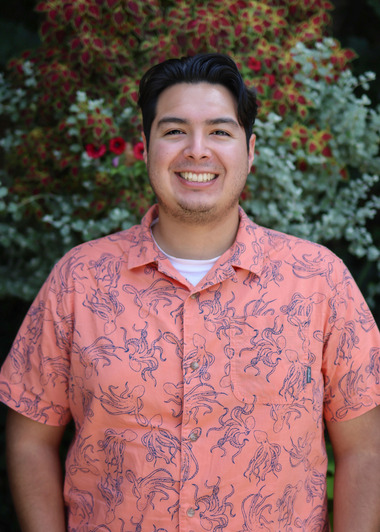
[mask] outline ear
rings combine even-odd
[[[249,170],[250,170],[254,160],[255,148],[256,135],[254,134],[252,134],[249,141],[248,152],[248,156]]]
[[[142,133],[142,139],[144,147],[143,157],[144,159],[145,164],[147,165],[148,157],[148,152],[146,138],[144,133]]]

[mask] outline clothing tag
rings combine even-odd
[[[311,367],[309,366],[305,369],[307,369],[307,383],[310,383],[311,381]]]

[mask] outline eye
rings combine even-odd
[[[172,129],[174,130],[170,130],[166,132],[165,131],[165,135],[178,135],[183,134],[183,131],[182,131],[178,129]]]
[[[231,136],[230,133],[224,130],[215,130],[217,131],[213,131],[212,134],[218,136],[227,136],[227,137]]]

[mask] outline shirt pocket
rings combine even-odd
[[[253,403],[270,405],[294,403],[304,404],[306,400],[312,400],[312,369],[307,347],[308,341],[298,335],[296,331],[287,330],[282,326],[274,328],[269,327],[257,330],[254,337],[242,334],[233,336],[230,340],[230,344],[233,355],[230,362],[231,366],[231,387],[236,398],[243,403],[253,404]]]

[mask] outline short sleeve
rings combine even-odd
[[[323,370],[325,382],[324,415],[327,421],[342,421],[351,419],[363,414],[380,403],[380,334],[373,317],[358,287],[347,269],[339,259],[334,264],[334,269],[329,278],[329,283],[332,290],[328,302],[328,320],[323,359]]]
[[[72,330],[72,315],[64,303],[62,291],[56,290],[59,285],[59,270],[56,266],[44,284],[28,312],[22,324],[10,351],[1,369],[0,376],[0,400],[11,408],[35,421],[52,425],[63,425],[69,422],[71,416],[69,406],[68,387],[70,370],[70,341]]]

